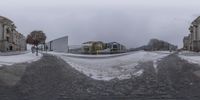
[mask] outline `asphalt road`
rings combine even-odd
[[[175,53],[171,55],[166,57],[159,62],[158,63],[158,70],[156,71],[153,66],[153,62],[149,62],[141,63],[139,66],[143,68],[144,72],[141,76],[137,77],[132,77],[131,79],[121,80],[116,79],[109,81],[100,81],[94,80],[77,71],[71,67],[61,59],[57,57],[49,55],[44,55],[42,59],[38,61],[34,62],[30,64],[20,64],[27,67],[25,70],[20,72],[24,74],[17,75],[22,79],[17,80],[16,84],[10,85],[6,83],[0,77],[0,100],[103,100],[165,100],[200,100],[200,77],[194,74],[194,72],[199,71],[200,67],[199,65],[191,64],[186,61],[179,58]],[[9,66],[4,66],[0,71],[4,69]],[[19,63],[17,66],[21,66]],[[14,67],[17,65],[13,65],[12,67]]]

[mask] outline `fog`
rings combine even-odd
[[[184,36],[189,34],[188,28],[193,20],[200,15],[200,1],[196,0],[189,0],[185,1],[181,0],[133,0],[9,0],[5,0],[0,2],[0,9],[1,15],[13,20],[17,27],[17,30],[26,36],[33,30],[42,30],[46,33],[47,37],[47,41],[60,37],[67,35],[69,36],[69,45],[78,45],[84,42],[92,40],[98,40],[108,42],[114,41],[119,42],[127,46],[128,48],[140,46],[146,44],[152,38],[156,38],[164,40],[179,46],[179,48],[182,47],[182,40]]]

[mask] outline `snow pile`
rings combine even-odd
[[[30,53],[26,53],[24,54],[17,55],[7,56],[0,56],[0,66],[5,65],[12,65],[16,63],[25,63],[25,62],[29,63],[39,60],[42,56],[43,55],[39,53],[39,55],[37,56],[34,54]]]
[[[96,59],[92,59],[80,58],[68,56],[66,54],[62,54],[56,53],[54,54],[59,56],[63,59],[73,67],[77,70],[94,79],[99,80],[110,80],[116,78],[123,80],[121,79],[128,79],[132,77],[130,76],[138,76],[142,74],[143,73],[143,69],[138,67],[137,65],[142,62],[153,61],[155,61],[168,55],[169,54],[163,53],[165,54],[153,52],[137,51],[139,52],[134,52],[127,55],[120,56],[116,57],[112,57],[101,59],[98,58],[98,55]],[[94,56],[96,55],[91,55]],[[109,56],[108,54],[107,56]]]
[[[181,58],[188,61],[189,62],[197,64],[200,64],[200,57],[198,56],[184,56],[180,55]]]
[[[171,51],[153,51],[156,53],[166,54],[170,54],[174,53],[174,51],[170,52]]]
[[[189,51],[181,51],[183,52],[179,52],[179,57],[185,60],[186,60],[191,63],[199,64],[200,66],[200,53]]]
[[[182,59],[186,60],[191,63],[199,64],[200,66],[200,56],[190,56],[180,55],[178,56],[182,58]]]
[[[191,56],[198,56],[196,55],[200,56],[200,53],[189,51],[182,51],[178,53],[180,54],[178,55]]]

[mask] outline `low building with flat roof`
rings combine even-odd
[[[68,43],[68,36],[65,36],[63,37],[49,41],[46,45],[48,47],[46,47],[48,51],[63,52],[68,52],[69,48]]]

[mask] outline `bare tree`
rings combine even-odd
[[[26,42],[29,44],[36,46],[36,56],[38,56],[38,45],[41,44],[45,44],[46,36],[44,32],[42,31],[32,31],[27,37]]]

